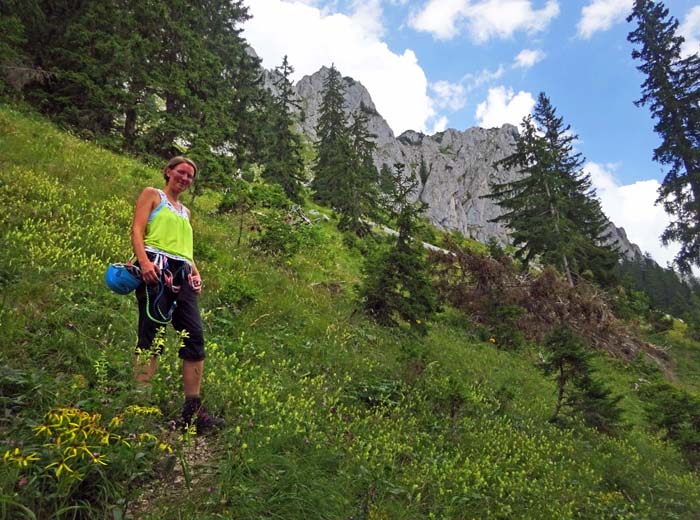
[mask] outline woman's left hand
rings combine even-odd
[[[202,286],[202,281],[200,275],[196,274],[191,274],[189,275],[188,276],[188,281],[191,287],[197,295],[201,292]]]

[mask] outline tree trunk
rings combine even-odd
[[[135,108],[133,107],[126,111],[125,116],[125,120],[123,129],[124,147],[127,150],[132,148],[135,140],[137,119],[136,112]]]
[[[554,226],[558,236],[560,236],[559,221],[559,216],[557,211],[553,204],[550,190],[549,186],[547,182],[544,182],[545,188],[549,201],[550,213],[554,221]],[[562,258],[564,273],[567,279],[569,286],[573,288],[574,284],[568,261],[566,254],[562,253]]]
[[[558,390],[557,401],[552,419],[553,420],[557,418],[562,406],[564,395],[564,388],[566,383],[564,373],[564,366],[562,362],[559,368],[559,376],[557,379],[558,386]]]

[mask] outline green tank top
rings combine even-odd
[[[167,256],[193,263],[193,234],[187,210],[183,204],[180,212],[175,208],[162,190],[158,190],[161,198],[160,204],[150,213],[146,228],[144,242],[146,250],[157,253],[163,253]]]

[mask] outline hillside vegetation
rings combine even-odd
[[[338,233],[333,215],[324,220],[321,207],[288,254],[274,254],[259,230],[269,212],[264,206],[243,214],[220,212],[224,196],[209,190],[183,201],[193,210],[196,258],[205,283],[201,299],[208,352],[204,385],[206,403],[228,422],[223,431],[205,438],[182,434],[171,426],[181,407],[177,338],[171,329],[165,334],[166,352],[153,387],[147,392],[132,385],[131,364],[135,339],[136,306],[132,298],[112,294],[101,280],[108,261],[125,261],[130,256],[129,231],[133,203],[142,187],[163,183],[158,170],[88,144],[31,115],[0,106],[0,302],[0,396],[4,412],[0,420],[0,518],[401,519],[432,518],[477,519],[700,518],[700,481],[690,459],[667,431],[649,421],[643,390],[662,383],[662,374],[642,359],[627,364],[600,354],[593,359],[599,374],[621,399],[622,427],[612,435],[602,434],[575,418],[561,425],[550,421],[556,398],[556,383],[538,368],[543,347],[527,342],[518,349],[502,350],[463,314],[446,305],[422,337],[406,327],[381,327],[359,313],[354,289],[361,277],[362,253],[374,239],[352,240]],[[680,337],[673,328],[657,337],[676,359],[675,386],[692,405],[700,382],[696,342]]]

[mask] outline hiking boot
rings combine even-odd
[[[182,412],[182,417],[183,427],[186,428],[194,423],[198,434],[200,434],[223,427],[224,423],[223,419],[210,414],[204,406],[200,397],[187,397]]]

